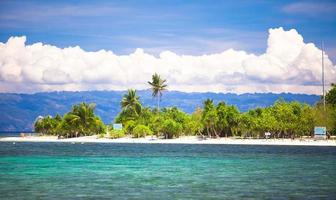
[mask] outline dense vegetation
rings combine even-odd
[[[274,138],[284,137],[289,138],[303,136],[310,136],[313,132],[314,126],[326,126],[329,132],[335,134],[336,128],[336,107],[328,105],[325,113],[322,105],[317,105],[313,107],[306,104],[295,102],[286,102],[282,100],[278,100],[274,105],[264,108],[258,108],[242,113],[234,106],[225,104],[225,102],[221,102],[214,104],[212,100],[208,99],[204,101],[203,108],[198,108],[191,115],[187,114],[175,107],[169,108],[163,108],[159,113],[157,109],[151,110],[149,107],[143,108],[140,114],[124,111],[118,115],[116,122],[124,124],[126,133],[132,135],[139,135],[133,131],[140,127],[145,127],[148,131],[146,135],[154,134],[158,136],[163,136],[167,138],[179,137],[181,135],[198,135],[210,137],[226,137],[230,136],[253,137],[264,137],[264,132],[271,132]],[[140,136],[144,136],[143,132]]]
[[[157,98],[157,108],[144,107],[141,103],[140,98],[135,90],[130,89],[123,97],[120,104],[122,109],[114,121],[123,125],[123,131],[112,130],[106,127],[100,119],[94,113],[94,105],[82,103],[74,106],[71,111],[62,117],[57,114],[53,119],[50,115],[43,118],[38,118],[35,123],[35,131],[45,134],[58,135],[62,135],[68,137],[74,137],[86,135],[103,134],[108,130],[110,137],[115,138],[131,135],[133,137],[143,137],[149,135],[155,135],[158,137],[171,138],[178,137],[182,135],[197,135],[205,137],[228,137],[232,136],[249,137],[264,137],[264,132],[271,132],[273,137],[277,138],[282,137],[291,138],[303,136],[309,136],[313,134],[314,126],[326,126],[329,133],[336,134],[336,106],[335,101],[336,85],[332,85],[332,89],[326,95],[326,107],[325,110],[321,101],[314,106],[297,102],[287,102],[281,99],[277,101],[272,105],[264,108],[260,108],[252,109],[246,112],[240,112],[236,106],[229,105],[222,101],[216,104],[212,99],[206,99],[203,103],[202,108],[198,108],[191,114],[186,113],[176,107],[167,107],[160,109],[159,104],[163,91],[167,89],[166,80],[162,80],[159,75],[154,74],[150,83],[153,96]]]
[[[0,93],[0,131],[5,132],[11,131],[22,132],[31,132],[33,123],[39,115],[45,116],[50,115],[54,116],[57,114],[63,115],[71,110],[73,105],[83,102],[94,102],[96,105],[95,112],[105,123],[109,123],[113,122],[115,118],[121,110],[120,103],[121,98],[127,92],[123,91],[96,91],[66,92],[47,92],[31,94],[20,94]],[[284,93],[277,94],[271,93],[248,93],[242,94],[202,92],[204,93],[188,93],[168,90],[164,92],[164,96],[160,101],[160,108],[175,106],[184,111],[190,114],[198,107],[202,107],[202,100],[209,98],[215,102],[224,101],[228,104],[235,105],[242,112],[259,107],[265,107],[273,104],[277,99],[282,98],[287,101],[297,101],[307,103],[312,106],[318,101],[320,97],[315,95]],[[157,103],[156,99],[153,99],[151,90],[136,90],[143,106],[156,107]]]
[[[42,117],[38,117],[34,124],[35,133],[36,132],[48,135],[55,135],[67,137],[74,137],[92,135],[105,133],[106,129],[104,124],[98,116],[94,114],[95,105],[93,104],[81,103],[73,106],[71,111],[65,114],[62,119],[61,115],[56,115],[54,118],[50,116]]]

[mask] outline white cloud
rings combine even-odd
[[[123,90],[129,88],[143,89],[148,88],[147,82],[156,71],[169,82],[169,90],[195,91],[234,92],[238,93],[251,92],[287,92],[321,94],[321,51],[312,43],[304,43],[303,37],[294,29],[286,31],[281,28],[269,29],[268,45],[266,52],[261,55],[257,55],[231,49],[219,53],[199,56],[185,55],[179,55],[170,51],[162,51],[158,57],[146,53],[141,49],[136,49],[134,53],[127,55],[117,55],[110,51],[101,50],[96,52],[86,52],[77,46],[62,49],[54,46],[37,43],[30,45],[25,45],[26,37],[12,37],[5,43],[0,43],[0,92],[29,92],[63,90]],[[326,83],[336,82],[336,68],[326,55],[325,57]]]

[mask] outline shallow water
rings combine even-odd
[[[262,146],[228,145],[143,144],[102,144],[36,143],[20,142],[14,143],[0,142],[0,199],[302,199],[332,199],[336,197],[336,147],[331,147]]]

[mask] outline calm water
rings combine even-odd
[[[0,138],[3,137],[20,137],[21,132],[22,133],[25,133],[27,135],[34,135],[37,133],[32,132],[23,131],[19,132],[0,132]]]
[[[161,199],[303,199],[336,199],[336,147],[305,147],[271,146],[210,145],[138,144],[77,144],[55,143],[12,143],[0,142],[0,199]]]

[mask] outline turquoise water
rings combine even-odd
[[[330,147],[260,146],[226,145],[193,145],[171,144],[78,144],[56,143],[31,143],[27,142],[15,143],[0,142],[0,199],[7,199],[302,199],[336,199],[336,148]]]

